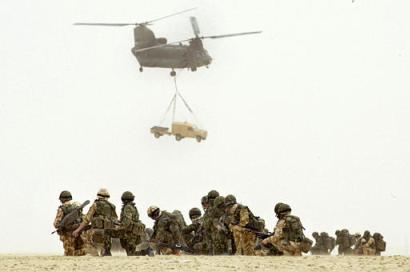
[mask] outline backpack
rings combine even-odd
[[[249,216],[249,222],[246,226],[246,228],[247,228],[258,231],[263,231],[264,227],[263,221],[261,221],[259,217],[255,216],[247,206],[244,206],[240,205],[235,211],[233,222],[234,225],[239,224],[240,220],[240,213],[241,209],[247,209]]]
[[[304,228],[299,218],[299,217],[291,215],[286,215],[284,219],[286,223],[284,230],[286,240],[291,241],[298,242],[302,241],[305,237],[303,233]]]
[[[382,239],[375,239],[376,246],[376,250],[382,252],[382,251],[386,251],[386,242]]]

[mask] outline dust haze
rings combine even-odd
[[[410,219],[407,215],[410,171],[410,97],[409,93],[410,47],[409,1],[359,0],[354,3],[348,0],[264,1],[158,1],[111,1],[91,0],[53,1],[5,0],[0,5],[0,27],[2,35],[0,46],[0,201],[2,222],[0,238],[0,253],[62,253],[61,244],[57,236],[50,235],[60,191],[70,189],[75,200],[93,200],[99,187],[109,188],[112,202],[119,208],[121,192],[133,190],[142,221],[150,227],[153,221],[146,216],[146,209],[153,204],[170,211],[178,208],[187,216],[188,209],[200,206],[200,198],[213,188],[224,194],[235,194],[239,202],[248,205],[256,215],[263,217],[271,230],[276,220],[272,209],[277,201],[287,202],[302,220],[309,234],[314,231],[327,231],[332,234],[336,229],[347,228],[353,232],[381,232],[387,242],[387,254],[409,255]],[[145,69],[141,74],[130,50],[133,45],[132,27],[114,28],[80,28],[72,25],[75,21],[129,22],[148,20],[191,7],[199,7],[191,14],[197,17],[201,32],[212,34],[262,30],[260,35],[203,42],[213,59],[209,69],[201,68],[196,71],[177,71],[180,89],[195,111],[200,123],[208,132],[207,140],[200,143],[189,139],[177,142],[171,137],[154,138],[148,129],[158,124],[173,93],[173,82],[167,69]],[[157,36],[177,40],[193,37],[188,14],[156,23],[151,27]],[[182,121],[191,117],[181,108],[176,117]]]

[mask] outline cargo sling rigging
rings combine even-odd
[[[175,117],[177,101],[178,98],[182,101],[187,110],[190,112],[194,119],[195,123],[199,125],[198,119],[186,100],[182,95],[178,88],[177,82],[176,77],[173,77],[174,82],[175,92],[164,114],[160,122],[161,126],[164,122],[171,109],[172,109],[172,118],[171,122],[173,123],[175,121]]]

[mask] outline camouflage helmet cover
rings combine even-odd
[[[128,191],[126,191],[122,194],[121,199],[123,201],[134,201],[135,197],[132,192]]]
[[[215,207],[219,207],[224,206],[225,202],[225,197],[221,196],[219,196],[215,198],[214,203]]]
[[[313,231],[312,236],[315,237],[319,236],[318,232],[314,232]]]
[[[287,204],[283,203],[277,203],[275,206],[274,210],[276,214],[279,214],[291,211],[291,207]]]
[[[71,200],[72,198],[72,196],[70,192],[66,190],[65,190],[61,192],[59,196],[59,200]]]
[[[198,216],[201,216],[202,215],[201,210],[195,207],[196,208],[193,208],[189,210],[189,214],[190,218]]]
[[[237,203],[236,198],[234,195],[230,194],[226,196],[225,201],[225,206],[229,206],[233,205]]]
[[[215,190],[211,190],[208,194],[208,196],[207,194],[208,199],[215,199],[219,196],[219,192]]]
[[[105,197],[109,198],[110,196],[109,192],[108,191],[106,188],[102,188],[97,192],[97,196],[101,197]]]

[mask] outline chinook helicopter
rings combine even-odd
[[[210,65],[213,60],[203,45],[202,40],[207,39],[215,39],[261,33],[261,31],[244,32],[238,33],[218,35],[208,36],[200,36],[199,26],[195,17],[190,17],[191,25],[195,36],[192,38],[168,43],[166,38],[161,37],[159,38],[155,37],[153,31],[147,27],[154,22],[195,9],[193,8],[141,23],[76,23],[73,25],[98,26],[135,26],[134,31],[134,47],[130,50],[136,58],[140,66],[139,71],[143,73],[143,67],[162,68],[167,68],[171,69],[171,77],[176,75],[175,69],[182,69],[186,68],[196,72],[197,68]],[[183,44],[183,42],[188,42],[188,44]]]

